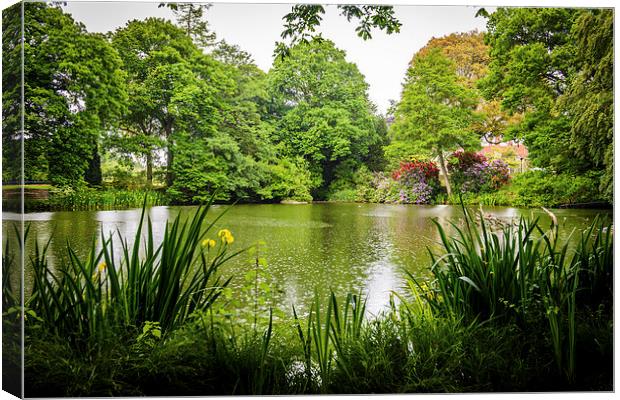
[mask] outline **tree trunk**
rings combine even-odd
[[[440,149],[438,152],[440,167],[445,180],[445,183],[448,196],[451,196],[452,193],[450,184],[447,170],[443,154],[443,151]]]
[[[146,155],[146,180],[147,180],[146,184],[148,188],[152,188],[153,176],[153,161],[152,152],[149,150]]]
[[[91,186],[102,186],[102,180],[101,161],[99,153],[98,145],[96,142],[92,149],[92,154],[87,170],[85,171],[84,180]]]
[[[172,122],[167,122],[164,126],[165,136],[167,140],[167,155],[166,178],[166,186],[170,188],[173,184],[174,178],[172,169],[173,161],[172,140],[171,136],[172,132]]]

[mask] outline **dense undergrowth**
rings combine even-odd
[[[362,293],[344,297],[315,298],[309,310],[277,310],[258,308],[249,311],[225,312],[227,281],[217,270],[232,255],[233,235],[225,230],[212,234],[212,223],[206,223],[209,204],[187,220],[177,219],[169,225],[161,245],[153,243],[150,220],[143,221],[144,239],[139,231],[132,246],[121,236],[123,255],[112,255],[111,238],[103,238],[87,259],[79,259],[69,247],[63,268],[48,268],[44,246],[36,246],[28,258],[36,275],[26,305],[25,387],[27,396],[190,395],[239,394],[452,392],[511,391],[612,390],[613,342],[612,308],[613,266],[613,228],[597,219],[586,231],[574,233],[572,244],[560,242],[557,223],[548,228],[524,218],[517,225],[480,219],[465,210],[463,219],[449,228],[438,225],[444,251],[434,255],[431,280],[421,282],[411,276],[406,281],[408,292],[394,297],[390,308],[377,317],[366,315]],[[4,249],[3,299],[5,328],[17,321],[16,292],[11,283],[13,264],[7,242]],[[240,312],[250,313],[246,323],[241,323]]]

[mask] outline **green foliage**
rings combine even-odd
[[[544,231],[536,221],[522,220],[517,226],[482,220],[480,228],[473,217],[466,217],[465,226],[456,224],[457,234],[450,239],[438,224],[445,250],[434,261],[435,281],[417,284],[413,278],[406,282],[411,291],[383,313],[369,318],[361,293],[347,296],[343,302],[332,293],[324,304],[316,297],[306,317],[293,310],[293,319],[287,319],[257,302],[254,323],[237,323],[236,315],[228,316],[215,306],[188,314],[192,301],[176,310],[177,324],[170,325],[170,318],[157,318],[148,312],[152,307],[122,307],[147,294],[151,275],[147,261],[156,258],[148,238],[142,256],[138,256],[139,243],[129,250],[126,243],[121,258],[128,260],[126,274],[137,279],[124,296],[117,297],[118,303],[98,302],[90,285],[97,288],[104,272],[107,292],[114,293],[111,263],[106,261],[106,271],[92,270],[93,261],[82,262],[84,279],[75,282],[81,296],[72,296],[72,267],[63,275],[53,275],[67,282],[57,300],[49,299],[48,307],[29,307],[41,299],[30,301],[26,321],[26,387],[28,396],[263,394],[319,393],[387,393],[582,390],[610,390],[612,386],[613,330],[611,315],[613,296],[613,234],[608,225],[596,220],[580,237],[575,249],[560,241],[558,226]],[[207,241],[202,250],[195,249],[202,245],[195,229],[201,222],[191,218],[184,229],[176,222],[169,227],[159,254],[167,265],[181,265],[190,258],[186,252],[201,257],[216,249]],[[60,336],[53,330],[91,326],[93,315],[115,315],[128,329],[95,336],[78,346],[66,332]],[[269,294],[263,288],[265,265],[258,253],[252,270],[262,272],[246,276],[247,289],[257,300]],[[236,296],[231,286],[226,286],[217,301],[221,305]],[[178,276],[161,271],[156,277],[172,286]],[[68,303],[74,298],[76,305],[54,315],[56,305]],[[35,285],[56,288],[54,281],[35,279]],[[190,279],[186,293],[197,293]],[[127,315],[139,322],[124,324]],[[35,250],[32,262],[43,259]],[[184,243],[182,237],[195,238]],[[554,361],[559,368],[550,368]]]
[[[338,368],[349,375],[347,355],[345,349],[348,343],[359,339],[364,328],[365,300],[361,300],[361,293],[357,295],[348,294],[341,308],[335,294],[331,292],[324,318],[322,316],[321,303],[316,293],[304,330],[294,307],[293,311],[298,337],[303,350],[305,374],[309,385],[314,383],[322,393],[326,393],[329,386],[334,369]],[[318,365],[318,375],[314,369],[314,365]]]
[[[323,197],[329,185],[335,177],[336,170],[342,163],[352,163],[358,165],[366,161],[372,147],[381,141],[372,106],[367,96],[367,84],[355,65],[346,61],[344,52],[337,49],[331,41],[315,41],[310,43],[297,45],[291,49],[290,55],[283,60],[277,59],[269,75],[269,91],[273,99],[271,112],[275,127],[272,137],[273,142],[283,143],[285,154],[294,157],[302,157],[309,162],[312,175],[317,184],[313,188],[319,197]]]
[[[557,174],[541,171],[529,171],[524,173],[516,175],[510,185],[504,189],[513,196],[512,205],[519,207],[528,207],[568,205],[582,203],[589,203],[593,201],[602,200],[598,188],[598,183],[600,179],[600,173],[592,172],[582,175]]]
[[[22,152],[21,139],[19,133],[21,129],[21,112],[20,107],[22,99],[21,92],[22,88],[21,81],[22,60],[21,53],[22,49],[21,40],[22,35],[21,26],[22,17],[20,3],[2,10],[2,27],[3,31],[2,40],[2,83],[3,87],[2,98],[2,146],[3,150],[2,157],[3,165],[2,174],[3,182],[19,182],[23,174],[21,162],[22,158]],[[46,159],[41,144],[35,142],[38,146],[32,146],[33,142],[27,141],[28,145],[39,150],[32,157],[37,160],[38,169],[28,168],[30,174],[24,179],[45,179],[47,170]],[[31,167],[35,165],[27,164]]]
[[[394,181],[388,173],[378,172],[373,173],[366,170],[360,170],[359,177],[357,183],[357,200],[360,201],[376,203],[396,203],[400,197],[400,188],[396,181]]]
[[[461,227],[452,224],[458,235],[449,238],[443,227],[435,221],[441,237],[443,249],[441,257],[431,254],[433,265],[431,269],[434,277],[430,287],[426,283],[416,284],[415,295],[422,297],[436,314],[462,318],[464,322],[492,320],[496,323],[507,320],[527,326],[536,326],[542,318],[548,322],[550,341],[559,371],[565,374],[569,382],[574,381],[576,372],[576,311],[592,307],[605,306],[611,302],[611,283],[608,279],[614,267],[610,257],[613,245],[609,231],[610,226],[598,220],[594,221],[589,228],[582,232],[576,249],[571,249],[568,242],[560,241],[558,226],[553,215],[550,230],[543,230],[537,220],[529,221],[522,218],[517,225],[486,221],[480,214],[480,228],[473,216],[464,208],[465,226]],[[600,291],[595,302],[591,301],[596,285]],[[586,297],[577,302],[578,294],[586,292]],[[599,288],[594,282],[601,284],[603,280],[608,281]],[[585,281],[580,277],[589,277]]]
[[[70,15],[64,14],[60,8],[42,3],[29,3],[24,6],[24,80],[25,111],[24,118],[25,129],[30,133],[24,143],[25,179],[32,179],[45,177],[55,184],[61,185],[81,183],[92,159],[100,133],[114,125],[118,117],[123,113],[126,96],[121,60],[116,52],[101,35],[87,33],[84,26],[75,22]],[[16,8],[3,15],[3,24],[8,29],[3,41],[3,51],[13,62],[4,66],[3,79],[7,84],[3,93],[3,113],[8,119],[5,123],[5,140],[17,132],[19,120],[19,73],[21,66],[19,54],[21,47],[12,41],[18,32],[13,13],[20,9]],[[8,158],[18,158],[11,154]]]
[[[234,83],[223,68],[221,64],[201,52],[183,30],[164,20],[153,18],[149,18],[143,21],[131,21],[124,27],[117,30],[112,36],[112,43],[122,57],[127,76],[127,83],[131,101],[129,107],[129,112],[125,117],[119,134],[121,147],[133,152],[138,151],[137,156],[146,157],[148,171],[153,153],[162,142],[167,152],[166,163],[167,171],[166,184],[172,186],[174,179],[174,147],[177,141],[184,141],[191,132],[191,137],[205,138],[217,132],[217,126],[221,122],[222,96],[226,93],[232,91]],[[137,140],[140,148],[133,146],[126,148],[123,142],[128,140],[130,145]]]
[[[322,40],[321,35],[314,34],[321,22],[325,9],[323,5],[299,4],[293,6],[291,12],[282,17],[285,22],[284,29],[281,35],[282,39],[290,39],[290,43],[277,42],[273,55],[283,58],[290,55],[290,48],[299,43],[306,44],[315,40]],[[371,29],[376,28],[383,30],[388,34],[399,33],[401,24],[395,17],[393,8],[389,6],[365,5],[361,6],[353,5],[337,5],[342,10],[341,14],[350,22],[353,18],[360,21],[355,30],[358,36],[365,40],[372,39]]]
[[[563,174],[582,175],[589,171],[607,171],[601,176],[600,191],[611,202],[612,139],[611,82],[613,66],[612,56],[613,50],[611,21],[613,12],[606,10],[581,10],[565,8],[500,8],[488,17],[486,42],[490,45],[491,62],[488,75],[479,83],[486,97],[501,99],[503,108],[510,112],[525,113],[522,121],[511,130],[513,135],[524,139],[533,164]]]
[[[219,217],[203,228],[211,202],[183,221],[179,215],[166,229],[163,240],[158,246],[154,244],[152,226],[149,216],[145,220],[145,207],[132,245],[118,231],[118,239],[123,247],[120,256],[114,253],[113,238],[101,237],[101,249],[97,249],[95,239],[88,259],[80,259],[72,248],[68,247],[66,259],[61,272],[52,269],[48,264],[47,253],[49,242],[41,247],[35,240],[32,259],[33,285],[25,307],[34,311],[39,317],[46,332],[65,337],[77,346],[100,341],[117,329],[121,331],[156,324],[164,333],[179,326],[195,312],[208,310],[219,296],[230,280],[222,281],[216,274],[220,266],[240,252],[230,252],[228,239],[216,242],[207,240],[210,230]],[[150,328],[143,335],[159,335]],[[141,235],[146,222],[145,239]]]
[[[441,53],[441,49],[433,48],[424,54],[416,56],[407,72],[401,100],[396,107],[393,123],[390,128],[390,136],[393,143],[406,142],[396,150],[392,150],[393,154],[403,156],[402,150],[409,150],[419,154],[439,156],[439,163],[445,177],[444,152],[453,151],[458,148],[473,149],[479,146],[479,136],[470,128],[476,117],[473,112],[477,99],[476,93],[467,87],[457,76],[454,63]],[[450,193],[449,184],[446,180],[446,185]],[[416,154],[406,154],[410,157]]]
[[[559,103],[572,117],[570,144],[580,158],[588,159],[598,168],[605,168],[605,172],[601,178],[600,191],[609,202],[613,201],[613,63],[613,10],[585,10],[581,12],[572,27],[572,36],[576,41],[577,50],[574,75],[565,94],[559,99]]]
[[[293,160],[285,158],[281,158],[274,164],[271,163],[264,166],[268,174],[267,180],[257,192],[264,200],[284,200],[288,199],[298,201],[312,201],[312,197],[310,193],[310,188],[314,186],[313,181],[307,166],[307,162],[299,157]]]
[[[416,57],[408,71],[401,101],[396,107],[395,120],[391,127],[390,134],[393,141],[403,141],[412,143],[423,153],[434,154],[440,151],[450,151],[458,147],[473,148],[479,146],[478,139],[474,133],[467,130],[473,119],[473,109],[476,100],[475,93],[459,83],[456,74],[454,64],[442,54],[439,49],[431,49],[426,56]],[[433,114],[432,120],[426,117]]]
[[[129,208],[139,208],[146,201],[147,206],[156,206],[168,204],[168,199],[161,191],[149,190],[130,190],[114,189],[100,190],[82,186],[74,188],[66,187],[51,189],[49,195],[49,199],[40,201],[35,199],[26,202],[26,209],[31,211],[52,210],[109,210]]]

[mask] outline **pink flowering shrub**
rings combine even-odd
[[[508,166],[503,160],[498,160],[488,161],[484,155],[473,152],[457,151],[450,156],[448,163],[448,170],[450,174],[450,180],[455,190],[462,192],[460,193],[473,192],[484,192],[498,189],[509,181],[509,171]]]

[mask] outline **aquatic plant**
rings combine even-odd
[[[431,270],[434,278],[429,288],[425,282],[419,282],[411,275],[419,290],[414,295],[423,297],[436,315],[451,316],[468,322],[481,321],[514,321],[522,325],[530,323],[540,317],[546,319],[558,368],[566,373],[569,380],[573,380],[575,373],[575,359],[576,315],[578,307],[610,304],[612,291],[610,285],[613,267],[611,228],[596,219],[586,231],[579,233],[578,247],[571,252],[568,241],[560,242],[557,223],[552,222],[551,229],[543,229],[537,219],[532,221],[522,218],[517,225],[503,224],[500,228],[494,227],[481,215],[479,221],[463,206],[464,226],[452,223],[450,228],[457,233],[450,236],[444,227],[434,220],[440,235],[443,248],[441,255],[431,254],[433,264]],[[578,293],[582,298],[584,291],[590,300],[577,302]]]
[[[66,263],[53,269],[48,264],[47,253],[48,243],[42,246],[36,241],[31,259],[33,275],[33,287],[25,306],[34,312],[49,331],[76,341],[83,340],[96,341],[116,328],[139,328],[147,322],[157,322],[164,332],[179,327],[192,313],[209,309],[230,281],[216,275],[220,267],[243,250],[231,252],[229,246],[234,239],[228,230],[216,248],[207,236],[216,222],[223,214],[211,221],[206,220],[212,200],[186,219],[179,216],[170,224],[166,226],[162,242],[155,246],[152,222],[143,209],[138,228],[131,246],[118,230],[117,238],[101,236],[99,247],[94,239],[88,259],[81,259],[68,244]],[[114,252],[114,240],[120,241],[122,252],[117,256]]]

